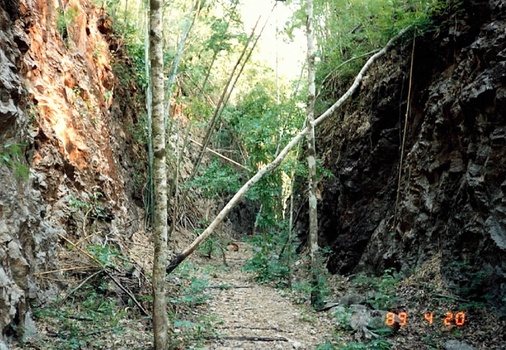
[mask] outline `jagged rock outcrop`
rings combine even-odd
[[[63,236],[73,242],[88,235],[97,245],[105,239],[113,242],[120,236],[129,236],[139,228],[143,219],[142,196],[144,147],[131,136],[144,102],[136,97],[138,92],[129,69],[124,48],[111,31],[102,34],[100,29],[107,15],[90,1],[65,0],[64,8],[59,8],[56,2],[0,0],[0,157],[7,153],[16,163],[0,162],[0,349],[5,349],[7,338],[29,336],[34,329],[30,320],[30,303],[41,305],[55,297],[57,284],[46,282],[51,270],[59,278],[58,253],[65,248],[58,245]],[[15,157],[4,147],[8,144],[22,144],[23,155]],[[29,179],[14,175],[17,165],[30,167]],[[113,70],[114,64],[122,68],[125,76],[119,79]]]
[[[317,147],[325,166],[336,176],[321,183],[322,199],[319,204],[320,244],[332,248],[328,266],[331,271],[345,274],[363,270],[380,273],[388,267],[408,273],[435,255],[441,255],[443,263],[441,268],[448,284],[456,292],[474,299],[490,300],[505,313],[506,279],[506,5],[502,0],[462,2],[461,8],[448,19],[442,19],[439,28],[416,39],[413,72],[410,77],[412,40],[393,50],[369,72],[359,91],[346,106],[318,130]],[[407,121],[400,181],[399,170],[409,87],[411,83],[411,103]]]
[[[38,288],[33,273],[53,267],[54,247],[58,230],[45,217],[45,207],[40,191],[32,186],[33,180],[33,172],[28,179],[15,174],[17,166],[28,166],[27,159],[11,153],[8,144],[19,144],[31,140],[29,133],[29,115],[24,111],[29,97],[19,75],[22,55],[26,49],[27,37],[15,27],[14,22],[19,18],[19,4],[14,1],[0,2],[0,157],[7,157],[11,160],[1,162],[0,171],[0,332],[0,349],[7,349],[5,336],[22,336],[34,331],[30,321],[29,300],[37,297]]]

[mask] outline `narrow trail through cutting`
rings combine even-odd
[[[215,325],[215,331],[220,335],[215,339],[211,339],[207,349],[225,350],[230,349],[240,350],[261,349],[315,349],[318,344],[322,344],[330,335],[332,325],[327,315],[312,312],[308,305],[295,305],[285,291],[255,282],[253,274],[242,271],[242,267],[247,259],[251,256],[251,248],[245,244],[240,244],[238,251],[227,252],[227,261],[229,268],[217,271],[210,282],[213,298],[209,303],[207,311],[215,315],[218,319]]]

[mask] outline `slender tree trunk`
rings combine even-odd
[[[312,283],[311,304],[314,306],[321,301],[318,286],[318,272],[319,268],[318,259],[318,235],[317,204],[316,193],[317,189],[316,168],[316,154],[314,125],[315,87],[315,53],[313,31],[313,0],[307,0],[306,6],[307,54],[308,76],[308,92],[307,115],[307,148],[309,203],[309,235]]]
[[[128,9],[128,5],[129,1],[127,0],[125,1],[124,16],[124,22],[125,32],[127,29],[127,19]]]
[[[153,176],[153,163],[154,159],[152,138],[152,97],[151,72],[149,57],[149,30],[145,29],[145,73],[148,84],[146,94],[146,107],[147,113],[148,135],[148,180],[146,186],[145,210],[146,212],[145,216],[146,220],[146,227],[152,227],[154,218],[154,192],[153,183],[154,185]],[[148,16],[148,12],[146,8],[145,15],[147,19]],[[149,26],[148,22],[146,19],[146,26]]]
[[[152,127],[154,160],[153,169],[155,194],[154,231],[153,290],[153,316],[154,344],[156,350],[168,350],[168,319],[166,303],[166,286],[165,271],[167,256],[167,243],[168,239],[167,226],[167,182],[164,119],[164,86],[163,63],[162,16],[162,10],[163,0],[150,0],[150,29],[149,33],[150,39],[152,94],[153,101],[152,108],[153,122]]]
[[[297,145],[308,133],[309,127],[306,127],[290,140],[288,144],[281,150],[276,158],[270,163],[261,169],[251,178],[247,181],[225,206],[207,228],[181,253],[176,256],[169,264],[166,269],[166,273],[169,274],[191,254],[196,250],[198,246],[208,238],[213,233],[215,229],[224,219],[228,214],[239,202],[250,188],[255,184],[265,175],[277,168],[285,158],[291,149]],[[410,27],[407,27],[401,31],[387,43],[385,47],[369,58],[356,77],[353,83],[347,91],[329,108],[313,122],[315,127],[319,125],[336,111],[357,89],[363,79],[364,74],[376,60],[383,56],[395,43],[401,37],[405,34]]]

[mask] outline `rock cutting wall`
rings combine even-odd
[[[319,129],[317,148],[326,168],[334,172],[335,178],[321,182],[322,198],[319,204],[320,244],[333,248],[328,266],[331,271],[345,274],[363,270],[380,273],[389,268],[408,273],[435,255],[442,256],[442,271],[448,284],[457,292],[475,299],[491,300],[506,314],[506,185],[506,4],[502,1],[464,1],[465,6],[449,19],[441,19],[439,30],[416,39],[413,72],[410,77],[411,40],[391,52],[368,73],[360,90],[343,111],[337,113]],[[410,82],[412,86],[411,106],[408,116],[401,180],[398,179],[403,130]],[[303,219],[299,228],[303,231],[306,224]]]
[[[37,283],[33,276],[33,271],[44,270],[53,266],[54,250],[57,230],[44,216],[45,207],[40,190],[33,187],[33,173],[28,180],[15,175],[14,158],[18,165],[28,166],[28,159],[21,157],[16,157],[10,153],[7,144],[19,144],[30,139],[29,130],[29,115],[24,111],[29,97],[18,72],[22,69],[21,59],[28,40],[25,34],[13,24],[19,17],[19,4],[14,1],[0,2],[0,152],[2,157],[7,156],[13,160],[0,166],[0,329],[0,349],[7,349],[5,336],[21,336],[34,330],[30,321],[29,300],[36,298],[38,290]]]
[[[90,234],[97,245],[107,239],[110,243],[128,237],[142,225],[143,218],[142,197],[144,147],[134,140],[130,132],[135,127],[143,107],[143,100],[136,98],[137,92],[123,47],[112,31],[110,18],[90,1],[76,1],[0,0],[0,157],[7,153],[5,145],[25,143],[24,153],[16,162],[30,168],[29,179],[14,175],[16,167],[0,161],[0,349],[6,349],[7,340],[26,336],[35,331],[30,315],[30,304],[41,305],[58,295],[57,284],[48,282],[47,277],[61,277],[57,271],[61,267],[58,258],[63,237],[74,242]],[[112,70],[114,64],[122,67],[125,76],[119,79]],[[85,204],[88,212],[86,216],[82,209]]]

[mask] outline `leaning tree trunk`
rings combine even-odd
[[[156,350],[168,350],[168,317],[166,307],[166,294],[165,271],[167,256],[167,243],[168,239],[167,226],[167,185],[164,118],[164,86],[163,63],[162,16],[162,10],[163,0],[150,0],[150,39],[152,94],[152,127],[154,162],[153,166],[154,188],[155,192],[154,199],[155,206],[154,217],[154,251],[153,274],[153,316],[154,346]]]
[[[316,168],[316,154],[314,125],[315,87],[315,53],[313,33],[313,0],[307,0],[306,14],[307,46],[308,84],[307,122],[307,153],[308,171],[309,203],[309,235],[312,283],[311,299],[311,303],[314,307],[321,301],[320,294],[318,287],[318,273],[319,267],[317,254],[318,252],[318,235],[317,204],[316,193],[317,189]]]
[[[262,168],[242,186],[240,190],[234,195],[207,228],[186,248],[171,261],[165,270],[168,275],[175,270],[181,263],[197,249],[199,245],[203,242],[213,233],[216,228],[239,202],[250,188],[255,184],[265,175],[271,172],[279,166],[285,158],[291,149],[295,147],[308,133],[308,127],[306,127],[290,140],[288,144],[282,149],[274,160]],[[363,79],[365,72],[370,68],[372,64],[386,53],[396,42],[400,38],[405,34],[410,27],[404,29],[389,41],[385,47],[369,58],[356,77],[353,83],[347,91],[329,108],[313,122],[314,126],[318,126],[335,112],[352,94],[356,92]]]

